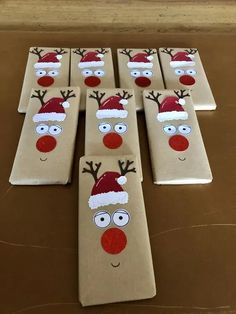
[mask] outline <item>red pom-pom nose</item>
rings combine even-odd
[[[55,148],[57,143],[55,138],[49,135],[45,135],[45,136],[39,138],[37,142],[36,143],[36,148],[41,152],[46,153],[51,151]]]
[[[49,76],[42,76],[44,77],[40,77],[37,82],[38,82],[39,85],[45,87],[51,86],[54,82],[54,78],[53,78]]]
[[[107,253],[112,254],[119,254],[125,248],[127,243],[127,239],[125,233],[121,230],[117,228],[110,228],[104,232],[101,238],[101,244],[103,248]]]
[[[188,75],[184,75],[179,78],[180,83],[182,83],[184,85],[193,85],[195,84],[195,80],[192,76]]]
[[[176,135],[172,136],[169,140],[169,144],[171,148],[177,151],[184,151],[189,147],[189,143],[187,139],[184,136],[180,135]]]
[[[113,132],[111,133],[106,134],[103,138],[103,142],[106,147],[110,149],[114,149],[119,148],[122,144],[123,142],[122,137],[118,134]]]
[[[149,78],[145,77],[139,77],[135,79],[136,86],[137,85],[140,87],[146,87],[150,85],[151,84],[151,80]]]
[[[89,86],[90,87],[94,87],[98,86],[101,82],[101,81],[98,77],[94,76],[91,76],[87,77],[84,81],[85,85]]]

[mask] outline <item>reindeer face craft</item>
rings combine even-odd
[[[142,98],[141,93],[143,89],[148,87],[153,88],[157,88],[161,89],[164,88],[156,49],[118,49],[118,63],[119,67],[120,87],[125,88],[133,88],[135,92],[136,101],[137,109],[143,109]]]
[[[23,127],[12,171],[10,181],[13,184],[66,184],[70,179],[70,173],[76,133],[79,105],[79,88],[71,88],[36,90],[32,90],[30,101]]]
[[[86,89],[90,87],[109,88],[114,88],[115,86],[114,74],[112,58],[111,49],[109,48],[77,48],[71,50],[71,84],[75,86],[77,85],[81,86],[82,97],[81,102],[81,109],[84,110],[85,109]]]
[[[194,48],[184,49],[186,48],[160,48],[159,50],[165,83],[167,88],[172,89],[190,88],[195,110],[212,110],[216,108],[216,105],[203,67],[200,58],[198,51]]]
[[[94,157],[84,157],[80,160],[79,219],[79,282],[80,300],[83,305],[89,305],[148,298],[155,296],[155,285],[147,226],[140,179],[136,172],[137,164],[133,156],[111,157]],[[132,289],[135,284],[136,290]],[[93,266],[96,260],[96,267]],[[93,254],[93,259],[89,258]]]
[[[18,111],[21,112],[26,112],[28,102],[30,94],[32,88],[49,87],[68,86],[69,78],[69,66],[70,50],[65,48],[42,48],[36,47],[34,48],[30,48],[28,60],[25,75]]]
[[[185,90],[165,90],[161,91],[144,91],[145,114],[148,132],[149,143],[151,155],[154,183],[161,184],[181,184],[208,183],[212,181],[212,176],[197,120],[189,92]]]

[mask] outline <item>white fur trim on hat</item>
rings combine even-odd
[[[171,112],[166,112],[158,113],[157,116],[157,120],[161,122],[173,120],[184,120],[188,119],[188,113],[185,111],[169,111]]]
[[[59,54],[55,57],[59,60],[61,60],[63,56]]]
[[[34,68],[36,69],[47,68],[57,68],[61,67],[61,63],[59,62],[38,62],[34,64]]]
[[[128,104],[128,100],[126,99],[122,99],[118,102],[123,105],[127,105]]]
[[[109,118],[126,118],[128,115],[128,111],[126,110],[110,109],[101,109],[96,111],[96,116],[98,119]]]
[[[185,99],[181,98],[178,98],[180,99],[176,102],[181,105],[182,105],[182,106],[186,104],[186,103]]]
[[[100,53],[99,52],[96,56],[99,58],[103,58],[104,56],[104,54]]]
[[[180,67],[193,66],[195,65],[195,62],[193,61],[170,61],[170,66],[174,68],[176,67]]]
[[[149,62],[128,62],[127,64],[128,68],[151,68],[153,67],[153,63]]]
[[[146,57],[149,61],[153,60],[153,56],[151,55],[150,55]]]
[[[104,66],[104,61],[90,61],[88,62],[79,62],[78,67],[81,68],[97,67]]]
[[[65,113],[61,113],[52,112],[48,113],[40,113],[36,114],[33,116],[33,120],[34,122],[51,121],[64,121],[66,117],[66,115]]]
[[[69,108],[70,107],[70,103],[68,101],[64,101],[62,104],[63,107],[65,108]]]
[[[127,183],[127,177],[125,176],[120,176],[117,180],[117,182],[121,185],[123,185]]]
[[[111,191],[111,192],[96,194],[98,195],[91,195],[88,202],[89,206],[91,209],[95,209],[102,206],[112,205],[119,204],[124,204],[128,203],[128,193],[124,191],[118,192]]]

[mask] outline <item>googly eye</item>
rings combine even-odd
[[[52,77],[58,76],[59,72],[56,70],[52,70],[48,72],[48,75]]]
[[[187,74],[193,76],[195,76],[197,72],[193,69],[190,69],[186,71]]]
[[[183,75],[185,73],[184,70],[180,69],[175,69],[175,74],[181,76],[179,75]]]
[[[171,134],[171,135],[176,133],[176,127],[172,125],[167,125],[163,127],[164,132],[167,134]]]
[[[47,74],[48,73],[44,70],[37,70],[36,72],[36,76],[41,77]]]
[[[50,125],[49,132],[51,135],[57,135],[61,133],[62,132],[62,128],[61,127],[56,125],[52,125],[51,127]]]
[[[180,125],[178,128],[179,132],[183,134],[189,134],[191,131],[191,127],[188,125]]]
[[[146,70],[142,72],[143,76],[147,77],[151,77],[153,74],[153,72],[149,70]]]
[[[141,73],[139,72],[141,71],[136,70],[132,70],[130,74],[131,74],[132,77],[139,77]]]
[[[103,77],[105,74],[106,73],[102,70],[98,70],[94,71],[95,76],[99,77]]]
[[[49,126],[45,124],[41,124],[36,127],[36,132],[39,134],[44,134],[48,132],[49,128]]]
[[[112,217],[113,219],[114,224],[120,227],[122,227],[128,224],[130,219],[130,215],[129,214],[126,210],[122,209],[120,209],[114,212]]]
[[[82,74],[85,78],[86,77],[93,75],[93,71],[88,69],[84,69],[82,72]]]
[[[106,227],[110,224],[111,220],[110,214],[108,212],[102,211],[100,211],[95,214],[93,219],[95,224],[97,224],[95,225],[101,228],[105,228]]]
[[[100,131],[100,132],[105,133],[109,132],[112,128],[110,124],[108,123],[103,122],[105,123],[100,123],[98,127]]]
[[[114,129],[116,132],[122,134],[120,133],[124,133],[126,132],[128,127],[127,126],[125,123],[117,123],[114,127]]]

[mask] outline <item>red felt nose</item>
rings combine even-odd
[[[189,144],[188,140],[183,136],[181,135],[176,135],[172,136],[169,140],[169,144],[171,148],[177,151],[184,151],[188,148]]]
[[[42,152],[46,153],[51,151],[55,148],[57,143],[55,138],[49,135],[45,135],[45,136],[40,137],[36,143],[36,148],[41,152]]]
[[[110,228],[104,232],[101,238],[101,244],[103,248],[107,253],[112,254],[119,254],[125,248],[127,243],[127,239],[125,233],[121,230],[117,228]]]
[[[115,149],[121,146],[123,141],[121,136],[118,134],[113,132],[111,133],[106,134],[103,138],[103,142],[106,147],[110,149]]]
[[[37,82],[38,82],[39,85],[45,87],[47,87],[53,84],[54,82],[54,78],[53,78],[49,76],[42,76],[44,77],[40,77]]]
[[[184,84],[185,85],[193,85],[195,82],[195,80],[192,76],[188,75],[184,75],[179,78],[180,83]]]
[[[84,81],[85,85],[90,86],[88,87],[93,87],[98,86],[101,82],[101,81],[98,77],[94,76],[89,76],[91,77],[87,77]]]
[[[145,77],[139,77],[135,79],[136,86],[137,85],[141,87],[146,87],[150,85],[151,84],[151,80],[149,78]]]

